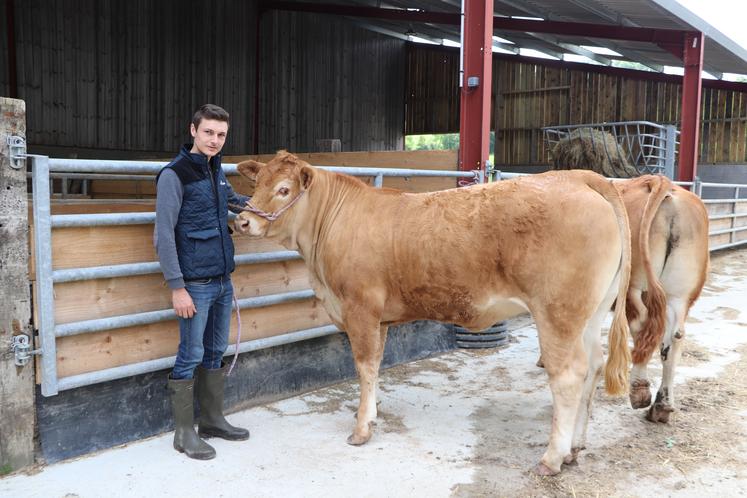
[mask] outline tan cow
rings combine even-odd
[[[609,357],[605,371],[607,391],[615,395],[626,391],[629,361],[628,328],[624,306],[630,267],[630,236],[625,208],[616,189],[600,175],[584,171],[553,172],[514,180],[430,193],[416,194],[373,188],[355,178],[315,168],[282,150],[268,165],[249,160],[238,165],[239,172],[254,182],[256,188],[250,205],[236,218],[236,228],[254,237],[268,237],[301,254],[309,271],[312,287],[335,325],[348,334],[360,383],[360,400],[355,427],[347,442],[357,446],[370,440],[376,410],[376,389],[387,330],[390,325],[428,318],[479,330],[529,309],[537,325],[553,398],[553,419],[549,446],[534,471],[544,475],[559,473],[562,462],[571,463],[584,443],[591,396],[602,369],[601,322],[614,300],[618,299],[609,340]]]
[[[647,365],[655,348],[660,345],[660,355],[663,366],[662,381],[654,403],[647,412],[647,419],[656,422],[667,422],[675,406],[673,387],[674,370],[681,353],[685,322],[690,308],[699,295],[705,282],[709,259],[708,236],[708,214],[702,201],[694,194],[674,184],[665,177],[650,175],[616,183],[622,195],[629,216],[633,247],[631,280],[628,295],[628,318],[635,341],[630,397],[633,408],[644,408],[651,405],[650,383],[647,377]]]

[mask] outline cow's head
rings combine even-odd
[[[254,192],[250,202],[234,221],[235,228],[242,233],[247,233],[252,237],[262,237],[275,235],[288,217],[294,206],[301,198],[311,185],[315,171],[310,165],[292,154],[285,151],[279,151],[271,161],[265,164],[252,160],[242,162],[237,165],[238,172],[248,179],[254,186]]]

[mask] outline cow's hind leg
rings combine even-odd
[[[346,330],[350,341],[360,385],[360,399],[356,419],[356,423],[353,433],[348,437],[347,442],[352,445],[360,445],[366,443],[372,435],[372,425],[377,415],[376,400],[376,391],[380,364],[382,359],[387,328],[380,326],[379,319],[371,315],[360,313],[351,313],[355,320],[346,320]]]
[[[571,453],[576,419],[582,396],[584,380],[587,372],[587,360],[581,333],[582,325],[575,326],[554,324],[550,319],[535,317],[538,329],[544,365],[549,378],[550,387],[553,398],[553,418],[549,446],[534,471],[541,475],[553,475],[559,473],[563,462]]]
[[[588,423],[592,411],[593,399],[601,374],[604,361],[601,340],[601,326],[609,308],[610,303],[606,301],[589,322],[584,332],[584,345],[588,366],[576,420],[572,442],[571,453],[564,458],[564,463],[569,464],[575,461],[580,451],[585,448]],[[614,300],[614,294],[609,301]]]
[[[687,313],[687,303],[681,298],[668,297],[667,324],[664,339],[661,346],[660,355],[663,367],[662,380],[653,405],[649,408],[646,417],[649,421],[667,423],[670,415],[675,409],[674,384],[675,367],[681,355],[685,331],[684,326]]]
[[[648,378],[648,373],[647,362],[633,365],[631,371],[631,375],[629,399],[632,407],[636,409],[649,407],[651,403],[651,384]],[[636,319],[630,319],[630,312],[629,315],[629,323],[631,334],[634,339],[642,328],[648,313],[648,312],[641,299],[642,290],[631,288],[628,293],[627,298],[628,309],[635,310]]]

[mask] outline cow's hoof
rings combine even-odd
[[[640,380],[636,380],[631,383],[631,385],[629,397],[631,405],[634,409],[645,408],[651,406],[651,399],[650,384],[648,381]]]
[[[561,470],[554,470],[552,469],[542,462],[540,462],[534,467],[533,471],[536,475],[543,476],[553,476],[559,474]]]
[[[541,356],[537,359],[536,366],[540,368],[544,368],[544,364]]]
[[[675,411],[672,406],[660,403],[656,403],[651,406],[646,415],[646,419],[652,422],[657,423],[668,423],[670,414]]]
[[[371,436],[371,431],[366,435],[361,435],[354,433],[350,435],[347,439],[347,443],[354,446],[359,446],[364,444],[370,440]]]

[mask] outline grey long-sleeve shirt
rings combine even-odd
[[[175,229],[182,203],[184,188],[178,176],[171,168],[165,168],[158,178],[156,204],[156,221],[154,231],[154,244],[165,280],[170,289],[179,289],[185,286],[177,255],[175,240]],[[251,198],[236,193],[229,184],[228,204],[243,205]],[[237,212],[238,210],[230,209]]]

